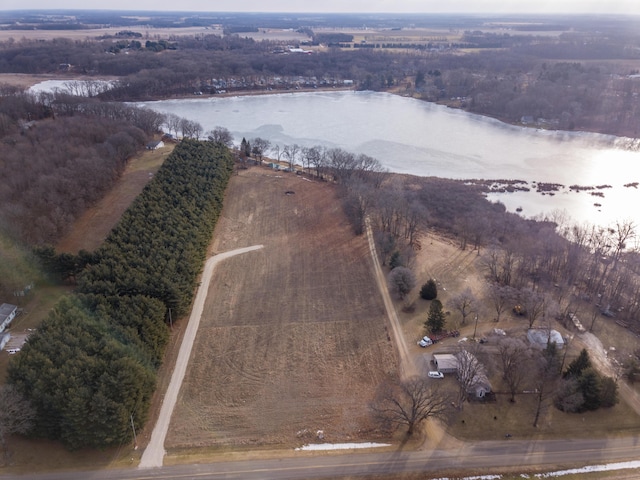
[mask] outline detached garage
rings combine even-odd
[[[433,361],[435,365],[437,370],[443,373],[457,373],[458,365],[458,360],[455,355],[451,354],[433,354]]]

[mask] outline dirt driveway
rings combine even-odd
[[[200,321],[211,278],[216,266],[222,261],[231,257],[264,248],[262,244],[238,249],[220,254],[210,258],[205,265],[200,286],[194,302],[189,320],[169,386],[165,393],[161,411],[153,430],[150,441],[145,450],[138,468],[149,468],[162,466],[165,452],[164,445],[170,421],[185,374]]]

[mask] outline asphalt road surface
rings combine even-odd
[[[488,474],[505,467],[520,467],[523,471],[532,466],[541,466],[550,468],[600,464],[628,460],[637,460],[640,456],[640,438],[635,437],[613,439],[522,441],[515,439],[467,444],[455,449],[445,450],[403,452],[402,450],[375,453],[327,454],[286,452],[284,458],[267,460],[252,460],[204,464],[167,466],[150,469],[106,470],[90,472],[69,472],[22,476],[0,476],[0,479],[59,480],[105,480],[196,479],[281,480],[354,477],[409,472],[423,472],[435,475],[439,472],[455,470],[461,474],[470,469],[476,474]]]

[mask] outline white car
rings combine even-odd
[[[440,379],[444,378],[444,374],[442,372],[436,371],[429,371],[428,373],[428,377],[431,378],[435,378]]]
[[[424,348],[433,344],[432,340],[427,336],[424,336],[418,343],[419,346]]]

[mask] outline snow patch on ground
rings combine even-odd
[[[587,466],[580,468],[543,473],[532,475],[533,478],[546,478],[559,477],[567,475],[574,475],[584,473],[588,473],[619,470],[632,469],[636,469],[640,468],[640,461],[630,461],[628,462],[621,462],[608,464]],[[483,475],[481,476],[477,476],[465,477],[459,480],[498,480],[504,478],[500,475]],[[447,477],[443,477],[434,480],[452,480]],[[521,475],[522,478],[532,478],[527,475]]]
[[[312,444],[299,447],[294,450],[299,451],[329,450],[352,449],[373,448],[390,446],[390,444],[370,443],[340,443],[336,444],[324,443],[322,444]]]
[[[608,464],[588,466],[579,468],[534,475],[538,478],[545,478],[556,477],[573,474],[597,472],[640,468],[640,461],[631,461],[627,462],[623,462]]]

